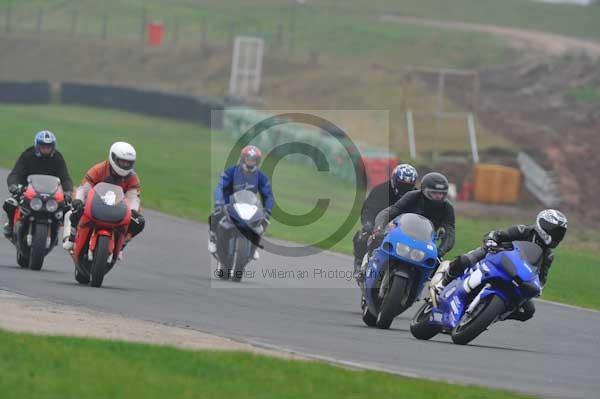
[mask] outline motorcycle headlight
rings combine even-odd
[[[58,204],[56,200],[52,199],[51,199],[46,202],[46,207],[47,211],[51,212],[55,212],[58,208]]]
[[[41,199],[36,197],[37,198],[33,198],[30,202],[30,205],[31,209],[35,211],[39,211],[42,209],[43,203]]]
[[[396,246],[396,253],[401,256],[406,257],[408,256],[411,250],[411,248],[410,247],[406,245],[401,243],[397,243]]]
[[[418,262],[422,261],[425,256],[425,254],[423,251],[415,249],[414,249],[410,251],[410,259],[414,261]]]

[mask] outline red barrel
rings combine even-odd
[[[161,45],[163,39],[165,28],[163,22],[154,22],[148,24],[148,30],[147,28],[148,36],[148,45],[157,47]]]

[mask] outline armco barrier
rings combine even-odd
[[[0,81],[0,103],[36,104],[46,104],[50,102],[51,95],[51,91],[49,82],[45,81],[17,82],[13,81]]]
[[[344,136],[343,132],[325,134],[317,129],[297,124],[282,124],[271,128],[257,137],[253,142],[257,145],[267,154],[279,145],[285,143],[301,143],[298,145],[308,145],[309,149],[297,147],[298,153],[286,156],[287,160],[310,164],[314,162],[311,158],[312,152],[311,148],[320,150],[328,158],[331,173],[343,180],[350,181],[355,181],[356,177],[353,162],[361,155],[367,168],[375,164],[366,162],[369,158],[377,158],[377,171],[366,170],[370,185],[383,180],[389,176],[389,167],[384,167],[378,164],[383,163],[387,164],[396,162],[395,156],[386,151],[366,148],[360,148],[360,154],[355,153],[349,139]],[[238,138],[256,124],[272,116],[267,113],[244,107],[229,107],[224,110],[223,123],[223,130],[225,134],[234,139]]]
[[[223,105],[219,100],[208,98],[199,98],[190,96],[171,94],[155,91],[124,87],[66,82],[61,84],[61,102],[65,104],[77,104],[109,108],[155,116],[171,118],[186,121],[199,123],[206,126],[211,126],[211,111],[219,111],[223,109]]]

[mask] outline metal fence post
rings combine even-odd
[[[43,21],[43,11],[42,7],[39,7],[38,10],[36,26],[36,30],[38,34],[41,33],[42,29]]]
[[[476,136],[475,118],[473,113],[469,113],[467,117],[467,121],[471,148],[472,154],[472,158],[474,163],[479,163],[479,157],[478,146]]]
[[[7,3],[6,13],[5,18],[5,32],[7,33],[11,33],[12,27],[11,28],[12,16],[12,1],[10,0]]]
[[[105,40],[107,39],[108,21],[108,16],[106,12],[103,14],[102,23],[102,39]]]
[[[173,35],[173,39],[172,40],[173,44],[177,44],[179,40],[179,19],[178,17],[174,17]]]
[[[146,37],[147,16],[147,7],[145,3],[144,3],[142,7],[141,22],[140,36],[142,44],[143,43],[145,43]]]
[[[73,37],[76,35],[78,22],[79,12],[77,7],[73,9],[72,14],[70,30],[70,34],[72,38]]]
[[[414,123],[413,114],[409,108],[406,112],[407,130],[408,135],[409,153],[411,159],[416,159],[417,157],[415,141]]]
[[[280,49],[283,43],[283,24],[279,23],[277,26],[276,30],[275,43],[276,48]]]
[[[207,44],[208,36],[208,23],[206,17],[203,17],[201,23],[201,36],[202,44],[205,45]]]
[[[288,52],[290,56],[293,54],[295,42],[296,21],[297,5],[297,0],[291,0],[290,11],[289,34]]]

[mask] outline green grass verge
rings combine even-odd
[[[106,158],[109,145],[116,140],[127,140],[135,145],[139,155],[137,166],[143,185],[142,199],[145,206],[183,217],[205,222],[211,208],[210,200],[214,186],[222,165],[230,144],[217,132],[210,140],[210,131],[194,125],[118,112],[79,107],[45,106],[0,106],[0,142],[10,144],[0,146],[0,166],[11,168],[20,149],[30,144],[34,132],[43,129],[52,129],[58,136],[60,149],[67,159],[73,179],[78,181],[90,165]],[[339,181],[325,173],[284,161],[278,165],[272,178],[274,192],[279,206],[288,213],[303,214],[312,209],[318,198],[331,198],[330,206],[323,218],[307,226],[287,226],[275,220],[268,231],[268,235],[303,243],[314,243],[329,236],[347,216],[352,206],[353,186]],[[600,278],[595,268],[600,251],[596,248],[582,250],[579,235],[571,234],[575,237],[558,250],[544,298],[592,308],[600,309]],[[450,256],[462,253],[479,245],[482,235],[490,229],[508,226],[516,221],[496,220],[474,220],[459,218],[457,222],[457,240],[455,249]],[[351,231],[331,248],[342,253],[352,253]]]
[[[166,347],[75,338],[47,337],[10,333],[0,330],[0,390],[4,399],[42,398],[200,398],[325,398],[400,397],[404,399],[467,399],[522,398],[531,397],[503,391],[399,377],[379,372],[348,370],[318,362],[293,361],[239,352],[187,351]]]

